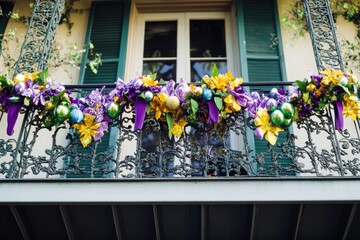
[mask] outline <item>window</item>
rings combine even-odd
[[[157,72],[159,78],[166,80],[174,79],[178,81],[183,78],[190,82],[196,82],[200,81],[202,76],[211,73],[212,66],[216,64],[220,72],[224,73],[234,69],[233,62],[232,42],[230,17],[228,12],[218,12],[200,13],[187,12],[183,13],[140,14],[139,18],[139,26],[137,34],[138,47],[134,58],[136,62],[136,72],[146,74]]]

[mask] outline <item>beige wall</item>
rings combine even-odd
[[[71,15],[74,25],[70,35],[68,32],[67,26],[64,24],[59,25],[56,35],[55,39],[57,44],[55,45],[59,48],[63,50],[60,55],[62,58],[67,53],[69,48],[75,43],[79,48],[83,47],[84,43],[91,1],[85,0],[80,0],[79,2],[75,2],[74,8],[79,9],[84,9],[83,13],[76,13]],[[51,77],[66,84],[74,83],[74,84],[78,82],[79,68],[68,66],[63,66],[56,69],[49,67]],[[7,31],[14,29],[17,37],[20,43],[14,44],[16,43],[11,44],[12,54],[16,60],[19,54],[19,49],[24,38],[26,32],[26,28],[25,24],[12,20],[10,20],[7,27]],[[31,16],[31,10],[29,6],[29,1],[16,1],[13,11],[25,16]],[[0,70],[2,73],[7,72],[7,68],[3,68],[3,63],[4,59],[0,57]]]
[[[282,25],[281,29],[284,51],[286,68],[287,76],[288,81],[292,81],[305,78],[309,76],[309,73],[313,73],[317,72],[316,64],[315,61],[310,38],[308,33],[303,37],[298,38],[296,41],[293,41],[294,32],[290,30],[286,29]],[[338,39],[340,41],[345,39],[353,41],[356,34],[356,28],[353,24],[346,21],[342,18],[337,19],[336,27]],[[290,10],[290,0],[278,0],[278,5],[279,17]],[[356,69],[350,69],[358,76],[359,76],[359,72],[356,71]]]

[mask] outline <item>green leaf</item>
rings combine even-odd
[[[298,80],[295,82],[295,86],[297,86],[300,90],[302,92],[306,92],[307,82],[305,81]],[[304,80],[306,80],[305,78]]]
[[[348,95],[352,95],[351,94],[348,88],[344,86],[340,85],[337,86],[340,86]]]
[[[192,112],[194,114],[196,114],[198,111],[198,106],[199,108],[198,102],[191,98],[190,101]]]
[[[159,81],[160,86],[161,84],[165,84],[164,85],[168,82],[166,81],[165,80],[161,78]]]
[[[147,104],[146,111],[147,114],[149,114],[151,110],[151,108],[150,104]]]
[[[157,73],[153,73],[155,74],[150,75],[150,78],[153,80],[155,80],[157,76]]]
[[[9,82],[7,80],[4,76],[0,76],[0,85],[5,86],[3,87],[7,87],[10,86]]]
[[[143,91],[142,93],[137,96],[144,99],[145,99],[145,93]]]
[[[167,113],[166,115],[166,119],[168,126],[169,131],[168,134],[169,138],[172,139],[172,133],[173,121],[173,117],[172,113]]]
[[[24,104],[25,106],[29,106],[30,104],[30,99],[31,98],[28,97],[24,98]]]
[[[37,82],[41,85],[46,85],[46,81],[47,81],[49,75],[48,72],[48,68],[45,68],[43,71],[38,74]]]
[[[186,92],[185,99],[187,100],[191,99],[193,95],[189,92],[187,94]]]
[[[305,103],[307,103],[309,99],[309,92],[305,92],[304,94],[303,92],[303,99]]]
[[[218,75],[218,70],[216,66],[216,64],[214,64],[212,70],[211,76],[214,77]]]
[[[215,105],[217,106],[218,110],[221,110],[223,106],[223,102],[221,97],[219,97],[215,96],[214,99]]]

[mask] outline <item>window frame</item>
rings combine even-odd
[[[232,28],[231,13],[229,12],[176,12],[174,13],[142,13],[138,15],[138,21],[135,28],[136,32],[135,37],[135,49],[133,57],[134,66],[131,72],[134,74],[142,74],[143,63],[144,59],[143,54],[144,49],[145,23],[148,21],[177,21],[177,45],[176,68],[176,77],[175,81],[178,82],[183,79],[190,83],[191,70],[190,43],[190,20],[224,20],[225,24],[225,29],[226,59],[228,71],[234,72],[235,68],[234,62],[234,53],[236,49],[233,44],[234,43],[232,31],[233,27]],[[166,57],[161,59],[166,60]],[[222,60],[225,58],[218,58]]]

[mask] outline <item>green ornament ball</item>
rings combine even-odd
[[[46,115],[43,122],[45,127],[48,128],[50,128],[55,125],[54,119],[49,115]]]
[[[286,118],[293,118],[295,114],[295,110],[294,106],[291,103],[285,102],[281,104],[280,109]]]
[[[121,113],[121,108],[119,104],[114,102],[112,102],[106,110],[107,115],[111,118],[113,119],[119,117]]]
[[[270,118],[271,122],[276,126],[281,126],[283,123],[285,118],[283,113],[279,110],[276,110],[271,113]]]
[[[68,106],[64,105],[59,105],[53,110],[55,110],[54,114],[56,118],[59,122],[63,122],[64,121],[70,117],[70,108]]]
[[[286,129],[287,128],[288,128],[292,125],[293,121],[293,120],[289,118],[285,118],[283,122],[282,127]]]

